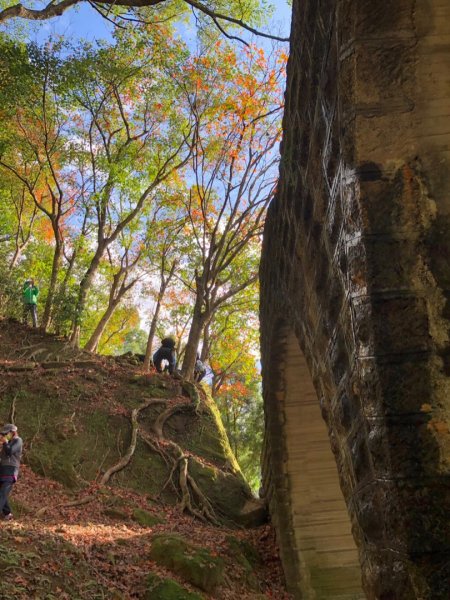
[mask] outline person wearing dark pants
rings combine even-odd
[[[28,320],[28,316],[31,312],[32,321],[34,329],[38,326],[37,319],[37,298],[39,294],[39,289],[34,283],[34,279],[26,280],[23,287],[22,295],[23,297],[23,321],[25,325]]]
[[[7,424],[0,430],[0,444],[1,448],[0,455],[0,511],[3,516],[4,520],[11,520],[13,516],[8,500],[12,489],[18,477],[23,445],[22,439],[18,436],[17,427],[13,424]]]
[[[12,512],[8,500],[9,495],[13,487],[14,483],[13,481],[0,481],[0,506],[2,506],[2,515],[5,520],[12,520]]]

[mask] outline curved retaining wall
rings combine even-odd
[[[449,337],[450,303],[450,26],[449,0],[293,0],[293,24],[279,190],[268,211],[261,267],[261,325],[266,428],[262,483],[277,527],[287,581],[296,598],[438,599],[450,598],[450,352]],[[319,408],[324,424],[320,430]],[[331,451],[336,467],[332,471]]]

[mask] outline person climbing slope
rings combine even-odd
[[[23,298],[23,321],[25,325],[28,320],[28,314],[31,313],[32,319],[33,327],[37,328],[37,298],[39,294],[39,289],[35,284],[33,278],[25,281],[23,288],[22,294]]]
[[[194,370],[194,381],[198,383],[205,377],[206,373],[207,372],[206,367],[202,361],[201,362],[200,357],[198,353],[197,355]]]
[[[4,520],[11,520],[13,517],[8,501],[9,494],[18,477],[23,445],[22,439],[18,436],[17,427],[13,424],[5,424],[0,432],[0,444],[1,448],[0,455],[0,511],[3,516]]]
[[[168,366],[163,370],[168,370],[169,374],[173,374],[175,370],[176,364],[176,355],[175,348],[176,342],[172,337],[168,337],[161,340],[161,347],[157,350],[153,356],[153,363],[158,373],[163,373],[162,363],[164,359],[168,362]]]

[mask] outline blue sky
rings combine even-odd
[[[111,38],[112,25],[87,4],[67,10],[62,16],[32,24],[21,21],[29,30],[28,36],[31,41],[42,42],[53,36],[62,35],[67,39],[74,41],[81,38],[91,41]],[[273,17],[264,30],[285,37],[289,35],[290,28],[291,8],[285,0],[274,0],[272,3],[274,7]],[[264,45],[263,38],[259,38],[258,43]],[[18,20],[17,24],[21,24]]]

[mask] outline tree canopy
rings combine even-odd
[[[111,42],[79,42],[57,36],[40,45],[3,34],[0,38],[0,74],[5,84],[0,90],[0,316],[22,318],[21,289],[24,281],[32,276],[40,289],[38,309],[40,327],[92,352],[119,354],[130,351],[143,355],[143,369],[151,369],[151,358],[161,338],[171,334],[175,339],[179,366],[185,378],[192,378],[197,354],[207,367],[206,381],[222,412],[237,454],[248,460],[249,476],[256,482],[258,469],[253,459],[261,440],[257,432],[262,416],[258,364],[257,279],[261,238],[266,208],[276,189],[286,55],[283,45],[243,45],[224,35],[214,25],[225,7],[234,20],[263,24],[264,5],[259,3],[208,3],[208,11],[195,3],[167,1],[138,5],[137,27],[115,29]],[[170,10],[180,16],[188,5],[202,11],[203,18],[213,15],[213,28],[199,28],[195,40],[185,41]],[[42,10],[38,19],[61,6],[55,3]],[[120,4],[111,9],[111,17],[124,16]],[[152,9],[157,16],[150,26],[144,19]]]
[[[197,13],[207,18],[226,36],[232,39],[237,37],[227,32],[228,26],[237,27],[266,38],[281,41],[288,41],[288,38],[274,35],[255,28],[264,20],[264,16],[268,9],[268,4],[254,0],[224,2],[220,0],[204,2],[196,0],[73,0],[51,1],[41,7],[35,7],[32,2],[27,6],[21,3],[12,3],[8,0],[3,0],[0,4],[0,24],[18,18],[34,21],[41,21],[61,16],[64,12],[73,7],[86,3],[99,13],[105,18],[116,23],[122,21],[141,22],[154,24],[159,23],[160,19],[179,18],[189,12]],[[170,8],[172,16],[161,15],[159,9],[164,10]]]

